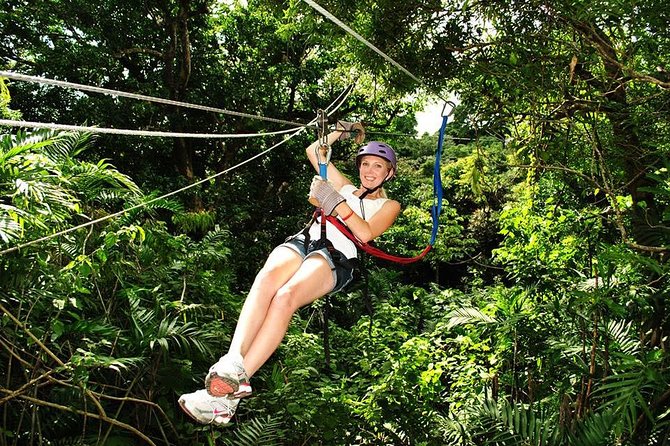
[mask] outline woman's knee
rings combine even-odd
[[[281,276],[282,272],[281,268],[276,266],[265,264],[257,274],[255,282],[261,284],[268,283],[276,283]]]
[[[286,285],[279,288],[279,289],[272,300],[271,307],[277,311],[288,314],[292,314],[300,308],[300,301],[296,292],[295,288],[289,285]]]

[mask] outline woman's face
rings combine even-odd
[[[389,175],[391,168],[390,163],[384,159],[380,157],[372,155],[366,155],[361,158],[359,169],[359,174],[362,186],[368,189],[372,189],[379,186]]]

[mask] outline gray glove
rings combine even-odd
[[[319,176],[315,176],[311,184],[310,191],[310,197],[315,197],[327,216],[333,214],[335,208],[346,199],[335,190],[330,182],[324,180]]]
[[[350,122],[346,121],[338,120],[336,126],[336,130],[342,131],[341,135],[339,136],[338,140],[343,140],[348,139],[353,134],[351,133],[355,134],[354,141],[358,144],[362,143],[365,138],[365,131],[363,125],[359,122]]]

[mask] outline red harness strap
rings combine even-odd
[[[358,239],[347,226],[335,217],[331,216],[327,216],[326,219],[331,223],[343,234],[355,244],[359,248],[365,252],[379,258],[401,264],[409,264],[420,260],[430,251],[432,247],[431,245],[427,245],[421,253],[414,257],[400,257],[389,254]]]

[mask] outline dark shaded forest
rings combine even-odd
[[[664,2],[597,1],[326,1],[318,3],[405,70],[393,64],[304,1],[118,0],[0,0],[0,435],[0,446],[26,445],[539,445],[670,445],[670,359],[667,351],[670,220],[670,12]],[[178,408],[178,395],[201,388],[208,368],[227,348],[248,289],[271,249],[307,224],[314,208],[306,201],[313,172],[303,150],[319,136],[313,123],[318,109],[330,109],[329,126],[340,120],[363,122],[368,140],[386,140],[399,154],[398,176],[385,189],[403,208],[395,224],[374,244],[398,256],[416,256],[430,240],[436,134],[416,134],[416,112],[451,99],[440,168],[443,196],[437,241],[425,260],[405,266],[363,255],[364,276],[351,287],[296,312],[283,344],[253,378],[254,396],[243,400],[232,423],[221,427],[196,425]],[[356,144],[349,139],[333,146],[332,161],[354,179]],[[66,87],[46,79],[144,96],[137,98]],[[177,133],[178,137],[106,133],[103,129]],[[70,125],[81,129],[40,128],[30,123]]]

